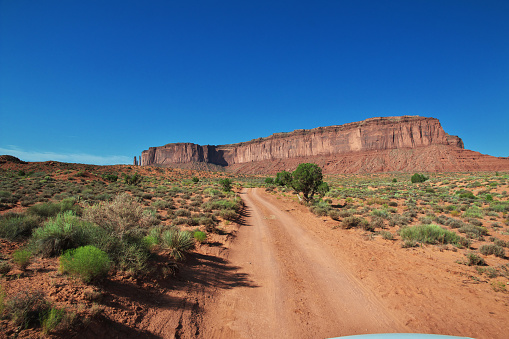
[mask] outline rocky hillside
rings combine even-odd
[[[293,170],[299,162],[315,162],[322,166],[325,173],[343,173],[399,171],[408,172],[417,170],[429,172],[442,171],[480,171],[509,170],[509,159],[492,157],[464,149],[462,140],[445,132],[437,119],[415,116],[374,118],[338,126],[321,127],[309,130],[298,130],[287,133],[277,133],[265,138],[261,138],[242,143],[216,146],[202,146],[190,143],[178,143],[157,147],[152,147],[142,152],[141,164],[171,167],[187,167],[202,163],[224,166],[230,171],[246,173],[272,173],[282,170]]]

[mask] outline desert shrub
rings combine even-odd
[[[381,231],[380,234],[381,235],[383,239],[388,240],[394,240],[394,237],[392,233],[387,231]]]
[[[118,179],[118,175],[116,174],[103,174],[102,177],[105,180],[111,182],[116,182]]]
[[[197,183],[201,180],[197,177],[195,176],[191,178],[193,179],[191,180],[195,183]]]
[[[310,211],[314,214],[318,216],[324,216],[328,215],[328,214],[331,209],[330,205],[325,202],[321,201],[320,201],[318,202],[317,202],[310,207]]]
[[[494,239],[494,244],[498,246],[505,247],[509,247],[509,242],[506,243],[506,242],[500,239]]]
[[[161,200],[157,200],[151,203],[151,207],[152,207],[158,210],[169,209],[173,208],[173,203],[169,201]]]
[[[399,204],[395,201],[390,201],[388,204],[388,206],[395,207],[399,206],[397,205]]]
[[[124,173],[123,175],[124,183],[128,185],[136,185],[140,183],[142,179],[142,176],[137,173],[136,173],[132,175],[126,174]]]
[[[7,239],[11,241],[16,241],[23,240],[30,237],[34,229],[40,226],[41,218],[35,215],[19,214],[10,213],[0,217],[0,237]]]
[[[30,260],[32,256],[32,252],[26,249],[19,249],[12,253],[13,260],[20,268],[23,272],[30,263]]]
[[[478,255],[472,252],[470,252],[465,254],[466,258],[467,256],[467,265],[470,266],[486,266],[486,263],[484,259]]]
[[[51,308],[42,314],[41,321],[42,331],[44,335],[47,335],[59,325],[62,321],[63,320],[66,313],[65,309],[55,308],[56,307],[51,307]]]
[[[77,214],[81,214],[81,208],[75,204],[76,200],[73,198],[67,198],[58,203],[49,202],[45,203],[37,204],[29,207],[28,212],[39,216],[45,218],[53,217],[60,213],[68,211],[72,211]]]
[[[392,227],[395,226],[404,226],[408,225],[409,221],[410,220],[406,217],[402,215],[397,214],[393,214],[395,215],[391,215],[388,219],[389,221],[389,225]]]
[[[463,216],[467,218],[481,218],[483,217],[483,213],[482,209],[475,205],[470,207],[464,212]]]
[[[229,209],[219,210],[219,216],[224,219],[227,220],[233,221],[237,219],[238,215],[236,211],[234,210]]]
[[[490,255],[492,254],[498,257],[503,258],[505,257],[505,252],[504,247],[493,244],[485,244],[487,245],[483,245],[479,248],[479,252],[484,255]]]
[[[443,224],[452,228],[460,228],[465,226],[466,224],[462,221],[457,219],[451,218],[450,218]]]
[[[161,238],[163,245],[167,247],[170,251],[170,255],[176,260],[185,260],[185,253],[192,249],[194,246],[194,239],[192,233],[178,230],[172,229],[162,233]]]
[[[469,224],[465,224],[457,230],[460,231],[458,232],[467,234],[469,237],[474,238],[480,239],[482,237],[486,235],[488,235],[488,231],[485,227],[481,227]]]
[[[150,256],[149,248],[148,248],[142,237],[141,241],[133,242],[122,242],[122,247],[121,245],[122,252],[117,254],[114,261],[115,265],[121,270],[130,272],[134,274],[142,273],[148,271],[148,264]]]
[[[76,276],[86,283],[105,277],[110,269],[111,262],[106,252],[103,251],[94,246],[89,245],[66,251],[60,258],[60,270],[65,273],[69,273],[71,275]]]
[[[383,218],[379,217],[372,217],[370,224],[370,229],[374,230],[376,228],[385,228],[385,226]]]
[[[358,227],[362,225],[363,221],[365,221],[365,219],[358,217],[354,216],[350,216],[345,218],[344,218],[342,222],[342,227],[347,229],[355,227]]]
[[[143,206],[137,202],[128,193],[122,193],[114,198],[112,202],[103,202],[85,208],[83,214],[84,219],[94,223],[111,232],[119,238],[123,238],[126,234],[140,232],[140,228],[147,228],[160,222],[153,214],[148,213],[144,213]]]
[[[228,178],[224,178],[224,179],[219,180],[219,184],[220,184],[224,192],[230,192],[232,188],[232,184],[233,184],[232,180]]]
[[[6,302],[6,310],[14,325],[24,328],[28,328],[30,326],[38,326],[40,323],[41,316],[49,309],[49,304],[45,299],[44,294],[40,291],[29,291],[25,290],[18,293]]]
[[[422,174],[415,173],[411,178],[411,182],[414,183],[419,183],[424,182],[429,179],[429,178],[425,176]]]
[[[31,246],[36,252],[40,253],[45,257],[60,255],[63,251],[85,245],[95,240],[95,238],[100,236],[100,232],[96,226],[88,222],[82,220],[71,211],[67,211],[49,220],[41,227],[34,230],[31,242]]]
[[[418,242],[425,243],[434,244],[438,243],[443,244],[457,244],[459,241],[459,236],[453,232],[446,230],[439,226],[434,224],[430,224],[428,225],[422,225],[404,228],[400,230],[400,235],[403,240],[414,240]]]
[[[340,212],[336,209],[331,209],[328,213],[329,217],[334,220],[339,220],[340,218]]]
[[[470,191],[464,190],[463,189],[457,192],[457,193],[460,199],[476,199],[475,195]]]
[[[174,214],[179,217],[189,217],[191,216],[191,212],[187,209],[184,209],[182,208],[175,211]]]
[[[402,242],[401,247],[404,248],[412,248],[417,246],[417,241],[410,239],[406,239]]]
[[[196,231],[192,233],[195,240],[201,243],[205,242],[207,237],[207,234],[204,232],[200,231]]]
[[[382,218],[388,218],[389,216],[389,214],[387,210],[385,209],[375,209],[371,211],[371,215]]]

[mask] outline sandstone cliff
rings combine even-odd
[[[440,166],[440,159],[449,158],[443,153],[456,154],[464,148],[462,140],[458,137],[446,134],[437,119],[414,116],[374,118],[338,126],[321,127],[309,130],[298,130],[287,133],[277,133],[270,136],[236,144],[213,146],[202,146],[190,143],[178,143],[157,147],[152,147],[142,153],[141,165],[180,167],[195,163],[204,163],[222,166],[227,166],[228,170],[250,173],[270,173],[287,168],[290,164],[308,161],[320,162],[326,173],[342,173],[346,172],[414,171],[417,154],[426,154],[426,149],[434,149],[437,156],[426,160],[422,171],[455,170],[464,170],[461,161],[452,161],[455,165],[448,169],[445,162]],[[347,165],[344,160],[356,158],[366,158],[359,163],[355,160],[356,166],[337,166],[340,164]],[[375,161],[382,165],[373,165]]]

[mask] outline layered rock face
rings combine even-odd
[[[268,137],[237,144],[214,146],[202,146],[190,143],[178,143],[157,147],[152,147],[142,153],[142,165],[196,162],[206,162],[225,166],[256,161],[293,158],[305,156],[328,155],[359,151],[379,150],[405,148],[413,148],[435,144],[453,145],[459,147],[464,147],[460,138],[446,134],[437,119],[412,116],[402,117],[374,118],[359,122],[336,126],[322,127],[309,130],[298,130],[288,133],[278,133]]]
[[[242,143],[216,146],[202,146],[190,143],[178,143],[157,147],[152,147],[142,153],[141,165],[153,165],[173,167],[187,167],[191,164],[202,163],[223,166],[232,171],[251,173],[272,173],[282,169],[291,170],[294,163],[313,161],[322,164],[325,173],[345,173],[344,166],[339,170],[338,163],[346,164],[345,160],[360,157],[366,159],[353,167],[345,172],[413,171],[416,165],[414,157],[418,154],[426,154],[425,150],[433,146],[438,157],[428,157],[424,166],[430,171],[445,170],[442,166],[436,164],[442,159],[450,158],[443,153],[451,154],[464,148],[462,140],[458,137],[446,134],[437,119],[414,116],[375,118],[337,126],[321,127],[309,130],[298,130],[287,133],[277,133],[265,138],[261,138]],[[385,160],[378,160],[386,165],[379,166],[373,165],[374,159],[383,155]],[[453,161],[458,167],[450,170],[461,170],[460,161]],[[391,158],[397,162],[391,164]],[[420,150],[417,152],[409,152],[413,150]]]

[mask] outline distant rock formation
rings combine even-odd
[[[142,152],[141,164],[171,167],[181,167],[190,168],[192,164],[204,163],[226,167],[230,171],[246,173],[274,173],[281,170],[293,170],[300,162],[315,162],[322,166],[325,173],[345,173],[398,171],[409,172],[417,170],[429,172],[439,171],[488,170],[498,170],[509,169],[509,160],[484,155],[464,149],[463,141],[458,137],[445,133],[438,119],[415,116],[373,118],[348,124],[282,133],[277,133],[270,136],[236,144],[213,146],[209,145],[203,146],[191,143],[176,143],[158,147],[152,147]]]

